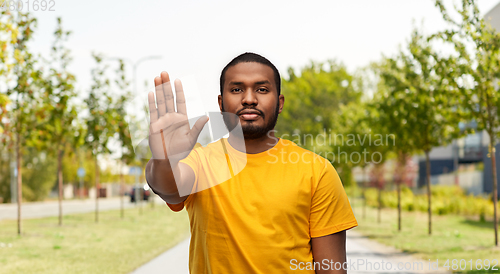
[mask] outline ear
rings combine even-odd
[[[218,95],[218,102],[221,113],[222,113],[222,96],[220,95]]]
[[[284,105],[284,101],[285,101],[284,95],[280,94],[279,99],[279,113],[281,113]]]

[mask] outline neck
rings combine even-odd
[[[274,131],[270,131],[269,133],[262,137],[257,139],[245,139],[239,136],[232,134],[229,135],[228,141],[232,147],[239,151],[244,152],[248,154],[255,154],[263,152],[268,150],[275,146],[280,139],[274,136]]]

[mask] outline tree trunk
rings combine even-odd
[[[124,217],[124,183],[122,169],[123,162],[121,160],[120,163],[120,172],[119,170],[120,176],[120,215],[123,220]]]
[[[363,203],[362,218],[365,219],[366,217],[366,202],[365,191],[367,186],[368,180],[366,180],[366,165],[363,170],[364,175],[363,182],[363,186],[362,193]]]
[[[63,182],[62,163],[64,151],[60,148],[58,151],[58,165],[57,169],[58,179],[58,193],[59,215],[59,226],[62,226],[62,214],[63,216],[62,210],[63,190]]]
[[[493,218],[495,239],[495,246],[498,246],[498,216],[497,207],[498,199],[497,180],[496,159],[495,142],[496,144],[495,136],[492,134],[490,134],[490,151],[492,167],[493,190],[493,198],[494,214]]]
[[[397,181],[396,179],[398,205],[397,203],[398,211],[398,231],[401,231],[402,226],[401,224],[402,220],[401,207],[401,185],[404,181],[405,172],[407,155],[405,153],[401,152],[399,154],[400,159],[396,169]]]
[[[380,185],[378,187],[378,218],[377,216],[378,223],[381,223],[381,216],[382,202],[381,195],[382,189]]]
[[[430,168],[430,161],[429,152],[431,151],[425,151],[426,161],[426,176],[427,186],[428,206],[428,234],[431,235],[432,233],[432,219],[431,200],[431,195]]]
[[[397,188],[398,206],[398,231],[401,231],[401,182],[400,180],[397,184]]]
[[[21,166],[22,162],[21,151],[21,142],[20,138],[19,129],[16,134],[17,135],[16,142],[16,149],[17,181],[17,206],[18,212],[17,217],[18,235],[21,235],[22,231],[21,211],[22,197],[22,173]]]
[[[99,184],[99,168],[98,164],[97,155],[95,157],[95,186],[96,190],[95,205],[95,221],[97,224],[98,220],[98,203],[100,191],[99,190],[100,185]]]

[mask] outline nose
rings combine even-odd
[[[251,89],[247,89],[243,94],[242,103],[242,105],[257,105],[258,102],[257,99],[255,92]]]

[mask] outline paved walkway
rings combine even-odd
[[[189,274],[188,260],[189,254],[189,242],[190,244],[189,238],[170,249],[146,264],[135,270],[132,274],[150,274],[157,273],[180,274]]]
[[[44,202],[27,202],[22,204],[21,214],[23,219],[47,217],[52,216],[58,216],[58,201],[46,201]],[[91,212],[95,210],[95,199],[85,199],[83,200],[64,200],[62,208],[63,214],[80,213]],[[7,219],[17,219],[17,204],[0,204],[0,220]],[[105,198],[99,199],[99,210],[108,210],[119,209],[121,204],[119,196],[112,198]],[[124,198],[124,208],[134,207],[136,205],[130,202],[130,197],[126,196]],[[155,202],[164,204],[159,197],[154,194]]]
[[[347,273],[393,273],[406,274],[439,273],[451,273],[443,269],[435,270],[429,269],[429,262],[420,260],[410,255],[404,253],[393,248],[382,245],[372,240],[370,240],[358,233],[354,229],[348,231],[346,245],[347,259],[351,268]],[[132,272],[132,274],[149,274],[154,273],[177,274],[189,274],[188,265],[189,239],[186,239],[175,247],[167,251],[151,261]]]

